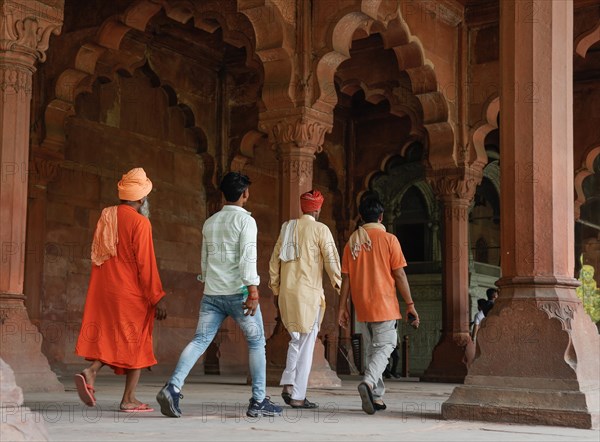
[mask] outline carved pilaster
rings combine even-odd
[[[41,352],[41,337],[31,322],[24,304],[24,259],[27,217],[28,180],[37,180],[37,184],[44,186],[56,173],[52,165],[41,160],[35,160],[29,165],[30,110],[32,93],[32,77],[37,61],[43,62],[46,57],[50,36],[59,33],[62,25],[64,0],[0,0],[0,131],[3,135],[0,139],[0,161],[5,171],[0,189],[1,224],[0,241],[7,252],[0,265],[0,309],[5,317],[0,325],[0,356],[14,368],[16,380],[27,390],[59,390],[63,388],[49,368],[47,360]],[[31,173],[37,171],[38,177],[30,177]]]
[[[49,41],[52,34],[59,35],[63,21],[63,13],[64,1],[60,0],[53,1],[23,0],[0,0],[0,57],[7,54],[20,55],[23,62],[29,58],[31,67],[37,61],[44,62],[46,58],[46,52],[49,46]]]
[[[46,241],[46,226],[47,188],[48,184],[55,180],[58,175],[60,167],[60,158],[56,158],[46,154],[40,147],[33,147],[28,169],[22,178],[28,180],[27,229],[26,242],[24,250],[25,269],[24,274],[24,287],[23,292],[27,294],[25,304],[31,321],[38,326],[41,318],[42,304],[42,288],[44,264],[44,245]]]

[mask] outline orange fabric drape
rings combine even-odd
[[[153,351],[152,335],[155,309],[155,305],[164,295],[154,253],[151,225],[148,219],[141,215],[132,207],[125,205],[119,205],[117,211],[118,238],[117,255],[107,260],[100,266],[93,265],[84,310],[82,325],[76,347],[76,353],[89,360],[99,360],[111,366],[118,373],[125,373],[126,369],[144,368],[157,364]]]
[[[103,210],[95,230],[92,246],[91,257],[92,263],[98,266],[102,265],[105,261],[117,255],[118,233],[118,225],[117,218],[118,206],[111,206]]]

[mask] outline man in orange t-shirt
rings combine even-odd
[[[104,208],[96,227],[91,253],[92,267],[81,327],[75,351],[92,364],[74,377],[79,396],[86,405],[95,406],[94,384],[98,370],[107,364],[118,374],[126,374],[125,387],[119,411],[128,412],[148,412],[153,410],[149,405],[137,400],[135,393],[142,369],[156,364],[153,348],[152,334],[154,321],[165,319],[167,315],[163,289],[158,271],[154,250],[149,212],[148,195],[152,189],[152,184],[142,168],[134,168],[124,175],[118,185],[118,192],[121,205]]]
[[[388,363],[388,358],[397,344],[397,320],[402,318],[396,293],[397,288],[407,305],[407,313],[412,326],[417,327],[419,323],[419,317],[414,307],[407,278],[403,268],[407,265],[398,240],[395,236],[386,232],[382,222],[384,209],[382,204],[375,196],[368,196],[361,201],[359,211],[364,224],[353,233],[345,247],[342,262],[342,279],[341,296],[338,320],[340,326],[346,328],[349,323],[348,299],[350,292],[358,320],[365,323],[367,353],[365,375],[358,387],[362,402],[362,409],[368,414],[373,414],[378,410],[383,410],[387,408],[382,399],[385,391],[382,375]]]

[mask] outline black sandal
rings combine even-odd
[[[308,401],[305,397],[303,404],[301,405],[297,405],[291,404],[291,400],[289,404],[292,408],[307,409],[314,409],[318,408],[318,404]]]
[[[382,402],[381,404],[377,403],[378,402],[373,402],[374,407],[376,411],[382,411],[387,409],[387,408],[386,404]]]
[[[376,411],[372,393],[370,386],[366,382],[361,382],[358,386],[358,391],[360,395],[362,403],[362,408],[364,412],[370,415],[375,414]]]
[[[286,404],[289,405],[290,405],[291,399],[291,394],[286,392],[282,392],[281,395],[281,396]]]

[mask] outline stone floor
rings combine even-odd
[[[440,406],[453,390],[453,385],[398,381],[393,379],[387,383],[388,390],[385,399],[389,409],[370,416],[362,412],[356,388],[358,378],[344,377],[342,388],[333,390],[310,390],[308,398],[321,404],[318,411],[285,408],[283,417],[254,419],[245,416],[250,390],[242,378],[210,376],[190,377],[184,389],[181,405],[184,415],[181,419],[166,418],[160,414],[154,397],[164,382],[164,377],[143,374],[137,397],[154,405],[158,411],[134,415],[116,412],[121,395],[124,378],[110,375],[98,377],[96,397],[99,403],[96,408],[85,407],[79,401],[71,379],[61,379],[67,390],[61,394],[39,393],[25,394],[26,405],[38,413],[24,415],[23,419],[44,421],[52,441],[102,441],[111,440],[128,441],[197,440],[244,441],[265,440],[347,441],[354,440],[455,441],[600,441],[599,430],[582,430],[566,428],[487,423],[474,421],[446,421],[441,419]],[[282,403],[278,387],[269,387],[268,392],[276,402]]]

